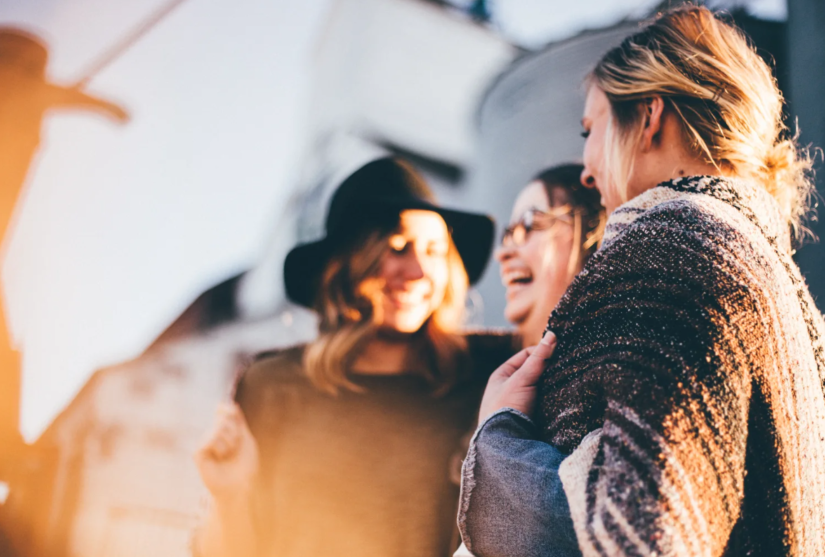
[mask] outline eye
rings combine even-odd
[[[447,245],[442,243],[438,243],[434,244],[429,244],[427,251],[427,255],[435,257],[442,257],[447,255],[448,249]]]
[[[402,235],[398,235],[390,237],[389,242],[389,246],[391,251],[398,254],[405,252],[409,244],[406,239]]]

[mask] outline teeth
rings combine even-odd
[[[416,304],[423,303],[425,297],[421,294],[395,292],[391,294],[391,298],[404,305],[411,304]]]
[[[532,280],[532,275],[529,271],[525,270],[514,270],[503,273],[502,277],[502,281],[505,286],[509,286],[517,281],[526,280]]]

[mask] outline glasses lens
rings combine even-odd
[[[502,246],[506,246],[509,245],[511,239],[512,231],[510,227],[507,227],[503,230],[500,242]]]
[[[520,246],[525,243],[528,235],[531,231],[534,224],[535,214],[532,210],[525,213],[517,223],[511,225],[504,229],[501,241],[502,245],[509,245]]]

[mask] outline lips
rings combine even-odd
[[[395,291],[387,292],[387,299],[395,306],[401,309],[408,309],[417,307],[429,303],[429,295],[425,293],[419,292]]]
[[[518,269],[510,269],[502,272],[501,277],[503,285],[508,288],[515,285],[526,285],[532,283],[533,279],[533,276],[529,269],[523,268]]]
[[[529,288],[533,281],[533,275],[528,268],[518,267],[520,268],[502,269],[501,277],[502,283],[506,289],[505,297],[509,302],[521,292]]]

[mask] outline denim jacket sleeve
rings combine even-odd
[[[558,473],[559,467],[566,456],[551,445],[538,441],[535,426],[528,416],[513,409],[505,408],[495,413],[479,426],[472,440],[462,470],[461,495],[458,522],[463,541],[470,552],[477,557],[500,557],[518,555],[522,557],[581,557],[566,496]]]

